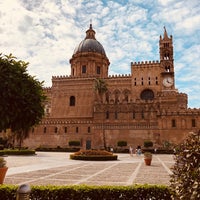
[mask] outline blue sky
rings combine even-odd
[[[192,107],[200,108],[200,7],[199,0],[116,0],[118,1],[107,0],[15,0],[0,1],[0,52],[7,54],[11,53],[19,59],[26,61],[30,63],[28,70],[30,74],[35,76],[40,81],[45,81],[44,86],[51,86],[51,77],[57,75],[70,75],[70,66],[69,61],[75,48],[85,38],[85,31],[89,28],[90,20],[92,20],[93,27],[96,32],[96,38],[103,46],[110,61],[110,67],[109,74],[130,74],[130,62],[159,60],[159,38],[163,33],[163,27],[165,26],[169,35],[173,35],[174,49],[174,61],[176,80],[176,88],[181,92],[188,94],[188,106]]]

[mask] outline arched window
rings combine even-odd
[[[56,133],[58,132],[58,128],[56,126],[54,129],[55,134]]]
[[[141,118],[144,119],[144,111],[142,110],[141,114]]]
[[[83,65],[82,68],[82,73],[86,73],[86,65]]]
[[[130,91],[126,89],[123,91],[123,93],[124,99],[122,99],[126,102],[130,101],[129,100]]]
[[[118,119],[118,113],[119,112],[115,111],[115,119]]]
[[[109,119],[109,111],[107,111],[106,114],[106,119]]]
[[[176,120],[174,119],[172,119],[171,124],[172,122],[172,127],[176,127]]]
[[[106,92],[105,97],[106,95],[106,102],[109,103],[109,100],[110,92]]]
[[[75,97],[74,96],[70,96],[70,106],[75,106]]]
[[[195,119],[192,119],[192,127],[196,127],[196,123]]]
[[[148,89],[147,89],[143,91],[142,92],[140,96],[142,100],[153,100],[154,98],[154,94],[152,90]]]
[[[135,119],[135,111],[133,111],[132,114],[132,119]]]
[[[166,65],[165,67],[165,71],[168,72],[170,72],[170,65]]]
[[[101,73],[101,69],[98,65],[96,69],[97,70],[97,74],[100,74]]]
[[[115,103],[118,104],[119,102],[120,91],[119,90],[115,90],[114,93],[115,99]]]

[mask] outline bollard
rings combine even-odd
[[[26,184],[23,184],[19,186],[17,190],[17,195],[16,200],[29,200],[30,193],[31,191],[30,186]]]

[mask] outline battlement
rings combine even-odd
[[[75,78],[77,77],[73,77],[70,75],[60,75],[56,76],[52,76],[52,80],[55,79],[62,79],[71,78]]]
[[[117,74],[113,75],[109,75],[108,78],[120,78],[118,77],[122,78],[121,77],[127,78],[131,77],[131,74]]]
[[[189,113],[196,114],[200,114],[200,108],[188,108],[187,111]]]
[[[45,87],[42,89],[46,92],[50,92],[51,91],[51,87]]]
[[[91,76],[87,76],[81,77],[83,76],[77,76],[65,75],[61,75],[59,76],[52,76],[52,81],[68,80],[73,80],[74,79],[78,80],[79,78],[79,80],[86,79],[96,78],[96,77],[92,75]]]
[[[40,124],[47,125],[53,125],[64,124],[68,125],[66,124],[92,124],[92,122],[93,121],[89,120],[84,119],[86,120],[76,119],[69,119],[63,118],[59,119],[53,118],[54,119],[48,118],[44,118],[40,123]]]
[[[141,61],[137,62],[131,62],[131,67],[151,67],[157,65],[161,64],[160,63],[157,59],[156,61],[143,61],[139,62]]]
[[[52,80],[56,80],[71,79],[87,79],[87,78],[89,79],[94,78],[94,79],[98,77],[92,75],[90,76],[83,76],[85,77],[66,75],[62,75],[60,76],[52,76]],[[131,76],[131,74],[116,74],[114,75],[110,75],[106,78],[122,78],[122,77],[126,78],[130,78]]]

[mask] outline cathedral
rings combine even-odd
[[[187,105],[188,101],[187,94],[179,92],[175,85],[175,77],[173,49],[173,37],[169,35],[164,27],[164,34],[159,39],[159,45],[160,61],[151,61],[131,62],[131,74],[109,75],[109,60],[103,47],[100,42],[96,39],[95,32],[91,23],[85,37],[75,49],[71,58],[69,61],[71,66],[71,75],[61,76],[52,76],[52,86],[44,89],[47,99],[45,106],[45,115],[40,124],[31,130],[29,138],[24,141],[24,145],[31,148],[44,147],[69,147],[69,141],[79,141],[81,149],[95,149],[111,147],[116,147],[119,141],[126,141],[128,146],[143,146],[145,140],[149,140],[153,142],[154,146],[162,147],[165,143],[176,144],[180,142],[187,136],[189,132],[200,130],[200,109],[190,109]]]

